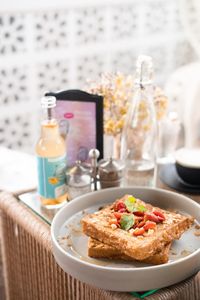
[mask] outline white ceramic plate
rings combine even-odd
[[[87,256],[87,238],[81,231],[80,220],[85,213],[96,211],[101,206],[112,202],[125,194],[132,194],[137,197],[156,206],[166,209],[174,209],[185,214],[189,214],[195,217],[195,224],[200,223],[200,205],[188,198],[179,194],[163,190],[147,188],[114,188],[102,190],[81,196],[69,203],[56,214],[51,227],[51,234],[53,246],[53,251],[56,261],[63,270],[79,280],[104,289],[118,291],[142,291],[160,288],[174,284],[183,280],[200,270],[200,237],[195,235],[195,226],[182,235],[180,240],[173,242],[170,252],[170,258],[168,263],[156,266],[152,265],[147,265],[137,262],[110,261],[105,259],[92,259]]]

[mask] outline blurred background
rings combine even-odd
[[[87,79],[97,79],[101,72],[112,72],[119,71],[125,74],[134,74],[136,56],[142,53],[153,56],[155,67],[156,83],[165,89],[171,105],[183,118],[182,109],[185,100],[185,93],[180,87],[190,87],[194,82],[189,82],[192,76],[188,75],[188,66],[197,73],[200,68],[197,62],[199,51],[197,35],[198,31],[198,17],[200,12],[198,0],[182,0],[178,1],[170,0],[111,0],[107,1],[97,0],[76,0],[72,1],[60,0],[41,1],[37,0],[21,1],[0,0],[0,105],[1,109],[0,122],[0,145],[31,153],[35,150],[33,146],[38,136],[39,114],[40,99],[46,91],[53,91],[74,88],[84,88]]]

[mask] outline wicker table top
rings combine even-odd
[[[3,241],[3,256],[5,264],[6,286],[6,292],[9,299],[23,300],[40,299],[56,300],[73,299],[81,300],[84,299],[88,300],[99,299],[117,299],[132,300],[136,298],[128,293],[122,293],[106,291],[90,286],[79,281],[64,273],[56,263],[53,257],[50,236],[50,226],[43,221],[29,209],[16,199],[15,195],[5,192],[0,193],[1,225]],[[157,293],[148,297],[149,300],[173,299],[180,300],[188,299],[195,300],[199,299],[200,291],[200,273],[183,282],[170,287],[159,290]]]

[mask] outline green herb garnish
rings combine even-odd
[[[121,229],[128,231],[134,224],[135,220],[134,221],[134,216],[132,215],[124,214],[121,216],[120,223]]]
[[[136,198],[134,198],[134,197],[130,195],[130,196],[127,197],[124,203],[125,203],[127,211],[131,212],[135,211],[135,208]]]
[[[143,212],[147,211],[147,208],[143,205],[138,205],[137,207],[137,211]]]

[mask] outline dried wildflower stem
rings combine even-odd
[[[122,132],[126,115],[134,93],[134,83],[133,76],[127,76],[121,73],[117,72],[118,73],[105,73],[101,75],[100,80],[92,82],[90,80],[87,89],[91,93],[102,95],[104,98],[104,133],[106,134],[115,136]],[[154,87],[154,101],[158,120],[162,119],[166,113],[167,109],[167,98],[159,87]],[[147,113],[145,107],[141,107],[141,119],[147,117]]]

